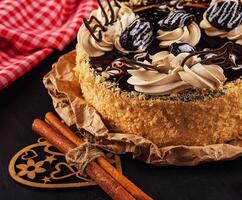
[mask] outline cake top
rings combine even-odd
[[[126,1],[108,0],[102,1],[98,0],[99,8],[93,11],[89,19],[84,19],[84,23],[81,27],[78,34],[78,44],[89,56],[89,61],[96,74],[104,74],[107,80],[115,83],[122,89],[129,91],[134,90],[138,92],[150,95],[166,95],[191,89],[204,90],[217,90],[222,87],[228,82],[242,77],[242,60],[241,56],[242,48],[242,3],[238,0],[216,0],[208,1],[204,0],[190,1],[186,0],[174,1],[144,0]]]

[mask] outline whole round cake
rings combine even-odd
[[[98,111],[110,131],[139,135],[148,139],[159,146],[178,145],[204,145],[228,142],[237,138],[242,135],[242,50],[242,3],[238,0],[218,0],[208,1],[204,0],[192,1],[185,0],[175,1],[143,0],[128,1],[106,0],[99,3],[98,9],[93,11],[89,19],[84,19],[77,36],[78,40],[76,51],[76,74],[79,78],[80,84],[85,100]]]

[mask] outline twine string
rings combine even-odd
[[[66,157],[66,159],[67,163],[72,164],[74,164],[77,169],[80,176],[87,176],[85,173],[85,169],[88,164],[93,161],[97,158],[101,156],[105,156],[103,152],[98,148],[94,146],[89,142],[84,142],[84,143],[73,149],[69,150],[65,157]]]

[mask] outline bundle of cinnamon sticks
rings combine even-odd
[[[103,157],[99,157],[94,161],[90,162],[85,169],[86,174],[102,188],[112,199],[117,200],[149,200],[153,199],[146,194],[133,183],[123,175],[115,168]],[[37,133],[43,137],[54,146],[66,155],[71,149],[75,148],[83,143],[83,140],[70,130],[68,126],[61,122],[62,121],[49,111],[45,116],[45,122],[39,119],[35,119],[32,125],[32,129]]]

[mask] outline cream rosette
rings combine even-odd
[[[184,11],[175,10],[171,10],[169,14],[163,19],[159,22],[159,28],[160,28],[157,33],[158,34],[157,39],[162,42],[159,43],[160,47],[167,47],[171,45],[172,43],[177,42],[182,42],[187,43],[193,46],[195,46],[199,41],[201,36],[201,32],[199,27],[194,20],[194,16]]]
[[[195,23],[197,22],[193,22],[187,26],[179,27],[174,30],[170,31],[158,30],[158,34],[157,38],[160,42],[161,41],[159,45],[162,47],[166,47],[171,45],[172,43],[177,42],[181,42],[188,43],[193,46],[195,46],[199,41],[201,36],[201,32],[199,26]]]
[[[114,5],[114,1],[111,4],[113,10],[115,14],[115,22],[107,25],[105,25],[106,20],[106,19],[101,8],[100,7],[92,12],[91,15],[97,18],[103,26],[105,26],[106,30],[101,32],[102,36],[102,38],[101,42],[96,41],[93,37],[90,32],[85,26],[84,24],[81,26],[78,32],[77,37],[78,43],[82,49],[86,52],[87,52],[90,57],[96,57],[101,56],[106,52],[112,51],[115,44],[116,47],[117,45],[117,41],[119,36],[124,29],[135,20],[135,15],[131,9],[126,6],[122,4],[120,4],[120,8]],[[107,13],[108,19],[111,19],[111,14],[110,7],[104,2],[105,3],[103,7],[104,7],[105,12]],[[98,39],[99,35],[99,32],[100,28],[94,32],[94,34]],[[92,29],[96,24],[95,19],[91,25]]]
[[[200,63],[201,59],[196,56],[189,58],[185,65],[181,66],[183,61],[190,53],[182,53],[176,56],[165,51],[155,54],[153,57],[152,64],[158,68],[160,72],[151,70],[146,70],[142,68],[136,69],[128,70],[128,73],[132,75],[127,82],[132,85],[133,85],[135,90],[142,93],[152,95],[164,95],[182,91],[189,88],[210,89],[215,89],[223,85],[226,79],[223,73],[223,69],[219,66],[214,64],[209,65],[205,65]]]
[[[208,20],[207,17],[207,11],[205,11],[203,15],[203,19],[200,23],[200,27],[204,29],[206,34],[209,36],[218,36],[222,38],[227,38],[230,40],[236,41],[234,42],[242,46],[242,24],[241,24],[238,26],[229,31],[220,30],[212,25]],[[213,0],[210,5],[211,6],[219,2],[224,2],[224,0]],[[241,3],[242,1],[234,0],[229,0],[236,2]]]

